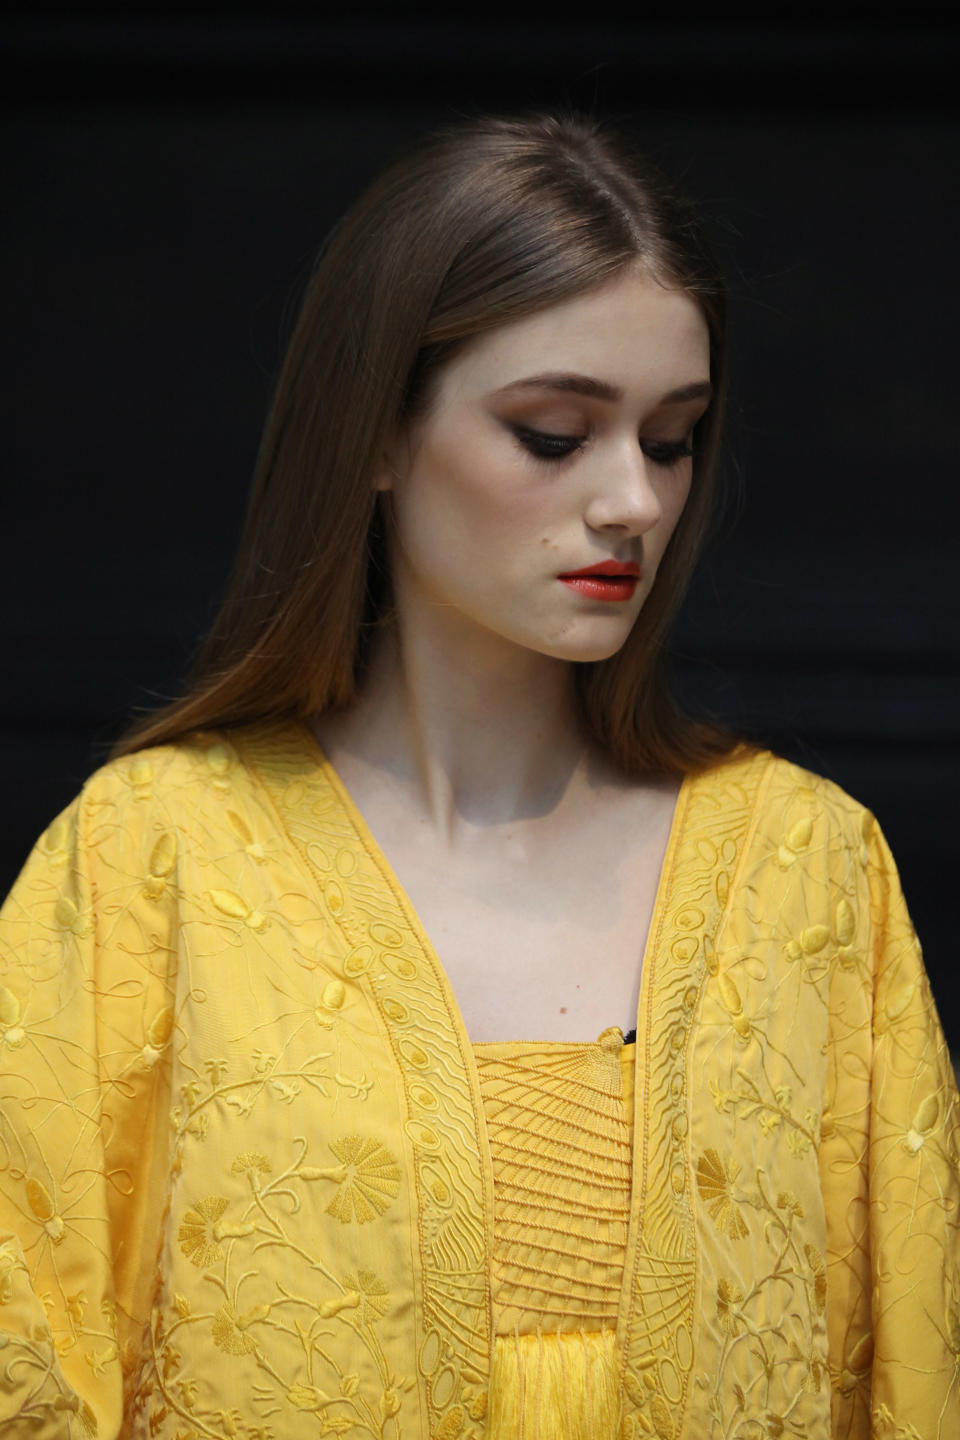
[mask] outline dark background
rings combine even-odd
[[[945,9],[911,6],[909,23],[880,23],[856,6],[815,25],[782,4],[773,23],[725,11],[593,26],[522,7],[440,16],[428,9],[360,7],[342,22],[288,10],[9,12],[0,22],[0,93],[4,94],[2,277],[3,503],[0,889],[12,880],[31,843],[105,753],[133,711],[171,694],[220,593],[236,539],[272,378],[319,240],[371,175],[425,129],[482,111],[575,106],[619,121],[700,206],[731,281],[734,358],[729,470],[743,494],[719,531],[676,633],[678,681],[690,701],[840,784],[876,812],[896,855],[950,1042],[960,1050],[960,1001],[954,916],[960,783],[957,442],[958,37]]]

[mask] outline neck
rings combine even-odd
[[[471,647],[468,658],[441,630],[395,626],[384,632],[374,651],[360,698],[348,711],[324,714],[314,725],[319,739],[334,763],[338,747],[390,786],[409,811],[412,823],[428,824],[438,842],[451,852],[483,839],[481,832],[554,814],[562,804],[576,803],[606,767],[589,745],[580,726],[570,662],[538,654],[494,636]]]

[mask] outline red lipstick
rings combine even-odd
[[[567,586],[588,598],[606,601],[623,601],[631,598],[641,574],[640,566],[633,562],[619,562],[612,560],[606,560],[557,577]]]

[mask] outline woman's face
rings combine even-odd
[[[390,552],[395,593],[401,615],[441,616],[465,645],[494,637],[545,655],[576,661],[606,659],[623,645],[653,585],[662,558],[692,483],[691,434],[709,402],[709,346],[707,325],[698,306],[685,292],[664,287],[637,269],[592,291],[471,340],[440,373],[430,410],[403,434],[375,485],[393,491],[394,533]],[[637,583],[571,585],[558,578],[607,560],[640,567]]]

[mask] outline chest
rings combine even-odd
[[[531,829],[502,832],[495,840],[453,856],[439,853],[423,836],[412,835],[385,811],[368,817],[372,828],[450,982],[471,1040],[592,1040],[611,1024],[627,1031],[635,1025],[644,950],[655,906],[676,796],[674,790],[614,805],[559,834]]]

